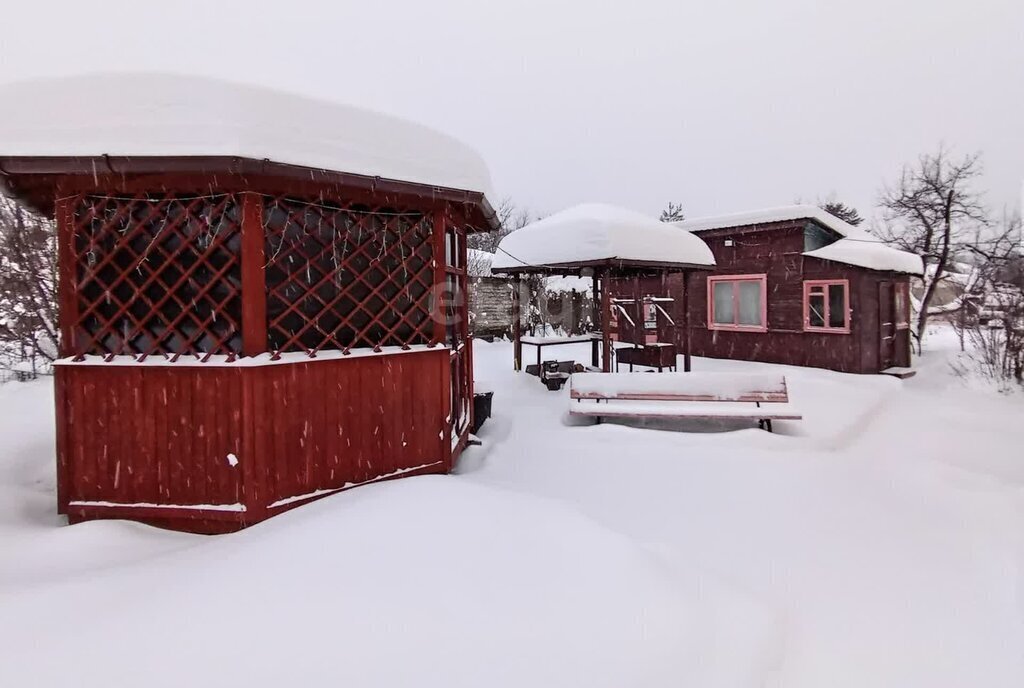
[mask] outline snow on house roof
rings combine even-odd
[[[860,238],[871,235],[814,205],[794,205],[691,219],[673,223],[694,233],[709,230],[803,219],[812,219],[845,237]]]
[[[475,151],[450,136],[408,121],[364,109],[263,88],[202,77],[146,73],[115,73],[33,80],[0,86],[0,156],[20,157],[163,156],[234,156],[487,194],[491,191],[488,168]]]
[[[540,267],[614,260],[710,266],[714,266],[714,257],[710,249],[699,237],[672,225],[633,211],[605,204],[581,204],[561,211],[507,235],[500,243],[492,265],[493,272],[532,266]]]
[[[808,219],[833,230],[843,238],[822,248],[807,252],[802,255],[880,271],[891,271],[919,275],[923,274],[923,263],[920,256],[888,246],[866,231],[848,223],[820,208],[809,205],[793,205],[682,221],[673,224],[695,233],[709,230]]]
[[[923,275],[923,261],[919,255],[893,248],[877,240],[845,238],[821,248],[802,254],[807,256],[879,271],[890,271],[916,275]]]

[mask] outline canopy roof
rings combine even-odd
[[[810,220],[831,230],[842,238],[824,247],[802,254],[807,256],[879,271],[891,271],[919,275],[923,274],[923,264],[920,256],[891,247],[866,231],[848,223],[816,206],[806,205],[795,205],[685,220],[674,224],[679,227],[697,233],[719,229],[760,225],[795,220]]]
[[[712,268],[715,263],[711,250],[700,238],[687,231],[633,211],[605,204],[583,204],[566,209],[529,225],[506,236],[501,242],[492,263],[492,271],[496,273],[535,272],[573,272],[585,267],[642,268]]]
[[[453,138],[426,127],[372,111],[258,87],[200,77],[145,73],[103,74],[36,80],[0,86],[0,158],[131,156],[144,157],[230,156],[486,194],[491,192],[488,168],[474,150]]]

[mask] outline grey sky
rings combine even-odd
[[[0,14],[0,81],[97,70],[144,69],[207,74],[293,90],[398,114],[444,130],[477,147],[490,166],[496,192],[542,213],[587,200],[617,203],[655,215],[669,200],[681,201],[690,216],[809,201],[834,192],[869,215],[882,181],[895,177],[902,163],[945,142],[959,152],[983,151],[989,203],[997,210],[1020,204],[1024,181],[1024,3],[1017,0],[959,2],[859,0],[855,2],[800,1],[707,3],[649,2],[447,2],[148,2],[35,2],[4,2]]]

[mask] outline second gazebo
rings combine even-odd
[[[570,275],[593,278],[594,303],[599,305],[602,349],[601,369],[607,373],[612,369],[611,320],[614,306],[630,326],[635,351],[643,353],[644,296],[641,284],[663,283],[668,274],[682,273],[685,285],[690,271],[713,269],[715,262],[711,249],[699,238],[687,231],[633,211],[605,204],[582,204],[564,210],[529,225],[505,237],[499,245],[492,266],[492,273],[513,276],[513,326],[515,369],[520,371],[522,364],[522,329],[520,323],[520,279],[526,275]],[[684,370],[690,369],[690,353],[686,303],[689,289],[684,287],[681,307],[675,310],[681,317]],[[644,363],[642,354],[632,362]]]

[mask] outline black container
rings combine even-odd
[[[475,434],[479,431],[483,424],[491,415],[493,391],[483,393],[474,393],[474,420],[471,433]]]

